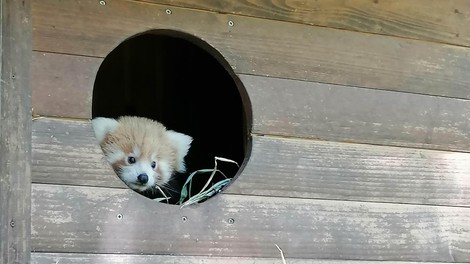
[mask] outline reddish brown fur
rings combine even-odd
[[[160,123],[143,118],[127,117],[123,117],[118,120],[120,125],[116,130],[111,133],[107,134],[101,145],[103,151],[107,154],[122,150],[126,156],[134,152],[134,148],[137,146],[142,154],[137,158],[151,161],[152,157],[158,161],[164,160],[174,170],[177,166],[177,147],[171,142],[166,133],[166,128]],[[117,161],[112,164],[115,170],[125,165],[125,160],[123,159]]]
[[[105,118],[98,118],[94,120],[95,132],[101,141],[100,145],[113,168],[121,179],[131,187],[142,191],[147,188],[152,188],[155,184],[160,185],[167,183],[174,171],[185,172],[184,158],[190,146],[192,139],[191,137],[174,131],[169,131],[160,123],[147,118],[126,116],[116,120]],[[149,180],[139,184],[138,177],[141,175],[148,175]],[[135,159],[135,161],[129,161],[129,157]],[[155,162],[156,167],[152,164]]]

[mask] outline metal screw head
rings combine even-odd
[[[120,220],[124,217],[123,216],[122,214],[117,214],[117,216],[116,216],[118,220]]]
[[[234,26],[234,22],[230,20],[228,22],[228,26],[233,27]]]
[[[235,220],[233,218],[229,218],[228,221],[229,224],[234,224]]]
[[[14,220],[12,220],[10,221],[10,225],[13,229],[15,227],[15,223]]]
[[[106,1],[102,0],[98,2],[100,3],[99,4],[103,6],[107,5],[106,4]]]
[[[167,15],[171,15],[172,13],[173,12],[169,9],[166,9],[165,11]]]
[[[184,216],[181,218],[183,222],[186,222],[188,220],[186,216]]]

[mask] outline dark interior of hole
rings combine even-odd
[[[171,188],[178,191],[165,190],[172,198],[171,203],[176,203],[179,198],[179,192],[189,173],[196,170],[214,168],[214,156],[231,159],[242,165],[246,151],[247,137],[247,129],[245,111],[239,91],[234,79],[214,56],[204,49],[185,38],[163,34],[152,33],[140,35],[124,41],[105,58],[98,72],[94,85],[92,117],[115,117],[130,115],[148,117],[164,124],[167,128],[189,135],[194,139],[186,159],[187,173],[173,176],[171,183]],[[233,177],[239,169],[232,164],[220,164],[220,168],[228,177]],[[193,190],[199,190],[205,184],[209,175],[204,174],[194,177]],[[224,179],[220,174],[213,182]],[[147,192],[146,195],[152,198],[157,197]]]

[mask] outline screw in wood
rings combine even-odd
[[[228,221],[229,224],[234,224],[235,220],[233,218],[229,218]]]
[[[172,13],[173,12],[169,9],[166,9],[165,11],[167,15],[171,15]]]
[[[103,6],[107,5],[106,4],[106,1],[102,0],[98,2],[100,3],[99,4]]]
[[[10,221],[10,225],[13,229],[15,227],[15,223],[14,220],[12,220]]]
[[[117,219],[120,220],[124,217],[123,216],[122,214],[117,214]]]
[[[228,23],[229,26],[232,27],[234,26],[234,22],[231,20],[229,20]]]
[[[188,220],[186,216],[184,216],[181,218],[183,222],[186,222]]]

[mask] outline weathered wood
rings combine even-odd
[[[94,133],[90,122],[45,119],[40,119],[33,122],[33,133],[32,170],[34,182],[47,183],[53,183],[77,185],[98,186],[117,187],[121,188],[125,187],[121,180],[117,177],[105,159],[102,151],[96,142]]]
[[[227,256],[250,257],[280,257],[275,244],[279,245],[287,255],[293,258],[375,260],[470,262],[470,222],[470,208],[334,201],[231,195],[221,194],[198,206],[187,208],[162,204],[142,197],[130,190],[92,187],[76,187],[38,184],[33,186],[32,199],[32,251],[105,253]]]
[[[265,134],[312,138],[327,140],[436,149],[464,151],[470,151],[470,100],[436,97],[325,84],[246,75],[239,75],[251,99],[253,114],[253,132]],[[37,76],[36,83],[48,84],[35,89],[33,101],[35,112],[40,115],[65,116],[80,118],[90,118],[92,86],[73,78],[96,67],[98,62],[94,60],[72,72],[58,72],[71,77],[68,85],[64,86],[62,82],[52,82],[49,74],[45,72]],[[46,57],[34,56],[44,58],[50,56],[61,63],[54,68],[67,69],[69,64],[75,65],[81,57],[48,54]],[[74,89],[83,85],[87,88]]]
[[[32,69],[33,90],[32,97],[34,112],[38,114],[50,116],[87,117],[91,117],[92,92],[93,84],[96,74],[102,59],[89,57],[71,56],[60,54],[33,52]]]
[[[435,151],[326,142],[321,142],[291,139],[280,139],[265,137],[254,137],[252,153],[248,164],[242,174],[227,191],[227,193],[257,195],[345,200],[424,204],[463,206],[470,206],[470,154],[464,153]]]
[[[470,101],[461,99],[436,97],[421,95],[367,89],[263,77],[243,75],[241,79],[249,94],[253,110],[253,131],[258,133],[300,137],[315,138],[327,140],[370,143],[375,144],[464,151],[470,151]]]
[[[366,87],[371,88],[464,98],[470,98],[470,80],[467,75],[470,70],[470,49],[406,39],[337,30],[291,23],[186,9],[174,7],[170,16],[164,12],[169,6],[130,1],[121,1],[101,6],[94,0],[79,1],[35,0],[33,16],[35,27],[33,44],[34,50],[103,57],[109,53],[116,45],[134,34],[151,29],[173,29],[187,32],[203,39],[220,51],[237,73],[260,75]],[[227,25],[229,19],[234,22],[233,28]]]
[[[469,1],[463,0],[442,1],[438,0],[416,0],[412,1],[404,0],[357,0],[351,1],[335,0],[299,1],[247,0],[241,1],[219,0],[200,1],[182,0],[141,0],[141,1],[220,12],[307,24],[357,31],[389,35],[447,43],[466,46],[470,46],[470,29],[467,25],[470,11]]]
[[[90,254],[68,253],[32,253],[32,264],[45,264],[56,263],[79,264],[114,264],[118,263],[127,264],[132,264],[136,263],[141,264],[173,264],[177,263],[198,264],[265,264],[282,263],[280,255],[278,258],[257,258],[235,257],[215,257],[193,256],[179,256],[157,255],[136,255],[114,254]],[[386,264],[432,264],[427,262],[375,261],[334,260],[294,259],[286,257],[287,263],[292,264]],[[434,264],[442,264],[444,263],[431,262]]]
[[[225,192],[237,194],[346,200],[463,206],[470,206],[470,153],[449,152],[355,144],[254,136],[252,153],[249,161],[243,172]],[[91,125],[87,122],[41,119],[33,123],[33,182],[46,183],[97,186],[124,187],[104,159],[100,149],[95,143]]]
[[[30,76],[31,48],[31,38],[30,1],[16,1],[0,0],[0,7],[0,263],[30,263],[30,205],[31,173],[30,169],[31,161],[31,83]]]

